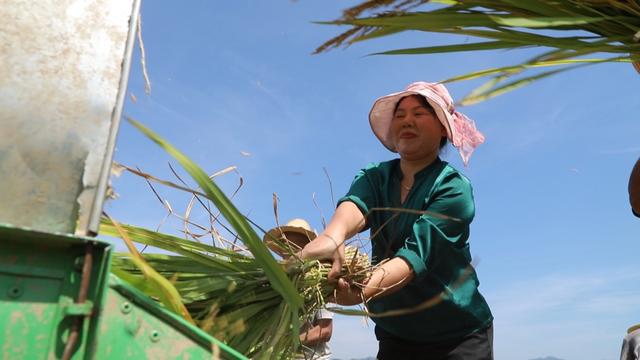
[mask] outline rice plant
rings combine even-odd
[[[359,42],[392,35],[407,31],[418,31],[430,33],[442,33],[472,37],[477,41],[438,46],[428,46],[380,51],[377,55],[413,55],[502,49],[506,50],[539,47],[540,53],[527,61],[507,66],[480,70],[443,80],[449,82],[489,77],[488,81],[471,92],[459,103],[466,105],[480,102],[516,89],[554,74],[579,67],[608,62],[631,62],[640,73],[640,2],[635,0],[369,0],[345,10],[341,18],[321,24],[349,26],[347,30],[327,41],[316,49],[316,53]],[[552,68],[532,75],[520,75],[538,68]]]
[[[148,253],[143,255],[145,262],[164,278],[169,279],[180,295],[180,299],[197,325],[209,333],[251,358],[291,358],[296,351],[298,335],[294,323],[310,320],[318,309],[323,306],[333,291],[333,285],[328,283],[327,275],[331,265],[315,261],[294,261],[291,265],[281,261],[281,271],[287,275],[303,299],[303,304],[295,315],[291,310],[291,306],[273,287],[262,267],[254,257],[229,250],[129,225],[118,225],[132,241],[166,251],[171,254]],[[157,292],[155,285],[149,281],[130,253],[119,253],[114,256],[112,267],[114,273],[153,298]],[[347,279],[362,282],[367,275],[368,261],[366,254],[361,254],[352,246],[345,257],[353,260],[345,262],[343,273]],[[120,236],[120,231],[106,218],[101,225],[101,234],[109,236]]]
[[[252,359],[293,359],[300,350],[299,330],[304,323],[311,320],[317,311],[332,298],[335,284],[329,282],[327,277],[332,264],[314,260],[302,260],[296,257],[294,249],[279,230],[279,235],[270,235],[242,214],[238,210],[211,178],[232,170],[227,168],[211,177],[187,157],[142,124],[130,119],[131,123],[175,158],[197,183],[199,188],[193,189],[171,168],[182,185],[157,178],[136,169],[119,166],[146,179],[189,193],[191,197],[185,216],[178,216],[183,223],[184,238],[158,231],[120,223],[106,215],[101,222],[100,235],[123,238],[130,252],[115,254],[112,263],[112,272],[180,316]],[[371,272],[384,262],[372,266],[366,253],[357,246],[347,245],[340,276],[354,286],[362,288]],[[332,312],[347,315],[381,317],[411,314],[439,304],[449,293],[443,292],[412,308],[390,310],[383,313],[370,313],[366,308],[362,310],[331,307]],[[198,225],[189,217],[196,201],[205,209],[211,222],[209,226]],[[445,215],[423,211],[388,208],[375,208],[371,211],[409,211],[436,217],[445,217]],[[150,184],[153,192],[172,215],[176,215],[172,207]],[[135,248],[134,243],[163,251],[143,254]],[[266,244],[271,243],[285,259],[276,260]],[[226,238],[215,228],[215,224],[225,228],[232,239]],[[209,234],[213,239],[211,246],[200,240]],[[460,284],[471,272],[471,267],[460,276]],[[274,195],[274,214],[278,225],[277,202]],[[265,242],[258,236],[254,227],[265,233]],[[196,233],[189,228],[199,229],[200,233]],[[224,216],[226,224],[218,218]],[[208,205],[213,202],[215,210]]]
[[[152,180],[192,193],[193,197],[188,208],[190,212],[194,199],[211,201],[230,226],[229,231],[243,244],[216,236],[221,242],[218,247],[198,241],[198,236],[187,239],[144,228],[119,223],[108,217],[103,218],[100,229],[100,235],[120,237],[127,243],[129,252],[114,255],[112,270],[115,274],[220,340],[249,357],[256,359],[291,359],[300,348],[299,329],[304,322],[310,320],[331,296],[334,286],[326,278],[332,265],[313,260],[302,261],[294,256],[288,261],[277,261],[258,235],[251,223],[233,204],[204,171],[175,148],[138,122],[130,120],[132,124],[172,155],[199,185],[197,190],[157,179]],[[342,273],[344,278],[356,284],[363,283],[370,269],[368,257],[354,247],[347,247]],[[140,253],[132,243],[161,249],[163,253]],[[149,180],[154,178],[138,170],[128,169]],[[283,239],[273,238],[284,248]],[[186,215],[182,221],[193,224]],[[217,216],[209,209],[211,218]]]

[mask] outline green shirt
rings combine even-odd
[[[339,202],[350,201],[356,204],[365,216],[372,236],[372,260],[374,264],[388,258],[401,257],[409,263],[415,274],[415,278],[398,292],[368,302],[369,312],[378,313],[396,309],[412,309],[443,292],[445,298],[439,304],[416,313],[371,319],[384,330],[401,338],[418,342],[440,341],[462,337],[489,326],[493,318],[487,303],[478,290],[479,280],[471,265],[471,258],[468,241],[470,224],[476,211],[470,181],[448,164],[438,158],[415,175],[414,184],[403,204],[400,200],[400,191],[402,176],[399,159],[370,165],[358,173],[345,197],[341,198]],[[376,208],[401,208],[428,211],[423,214],[390,210],[376,210]]]

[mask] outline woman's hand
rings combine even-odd
[[[351,285],[346,281],[340,277],[337,282],[336,288],[333,295],[333,302],[345,306],[350,306],[359,304],[364,302],[364,292],[363,288],[355,285]]]
[[[365,218],[357,206],[353,203],[349,201],[345,201],[338,206],[335,213],[324,231],[317,237],[308,244],[298,253],[298,257],[305,259],[332,260],[332,268],[329,274],[329,279],[334,280],[338,278],[342,264],[344,261],[344,241],[364,229],[365,223]]]
[[[342,256],[344,256],[344,246],[340,246],[345,240],[341,238],[336,240],[336,237],[327,234],[323,232],[313,240],[306,245],[298,254],[299,257],[303,259],[332,260],[338,255],[340,254],[340,248],[342,248]]]
[[[402,258],[397,257],[389,260],[378,266],[364,282],[363,284],[357,286],[350,284],[342,278],[338,279],[334,293],[334,302],[346,306],[355,305],[368,302],[371,299],[388,295],[394,293],[405,286],[416,276],[407,261]]]
[[[338,281],[344,261],[344,239],[337,240],[335,237],[325,233],[322,233],[302,249],[297,255],[299,258],[304,259],[331,260],[332,267],[328,274],[329,281],[334,282]]]

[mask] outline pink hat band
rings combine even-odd
[[[455,110],[452,98],[445,86],[439,83],[413,82],[404,91],[390,94],[377,99],[374,103],[369,115],[370,124],[374,133],[378,138],[390,151],[397,152],[389,134],[390,126],[396,104],[403,98],[414,94],[424,96],[433,108],[438,118],[445,128],[450,142],[457,148],[465,166],[467,166],[471,155],[477,147],[484,142],[485,138],[477,129],[474,122],[463,114]]]

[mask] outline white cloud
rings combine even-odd
[[[532,279],[522,279],[518,283],[506,285],[503,289],[490,294],[489,301],[495,317],[495,343],[497,358],[525,360],[550,354],[568,360],[574,359],[589,360],[614,359],[618,357],[623,336],[628,326],[640,321],[640,289],[637,285],[640,281],[640,268],[618,268],[574,274],[548,274]]]

